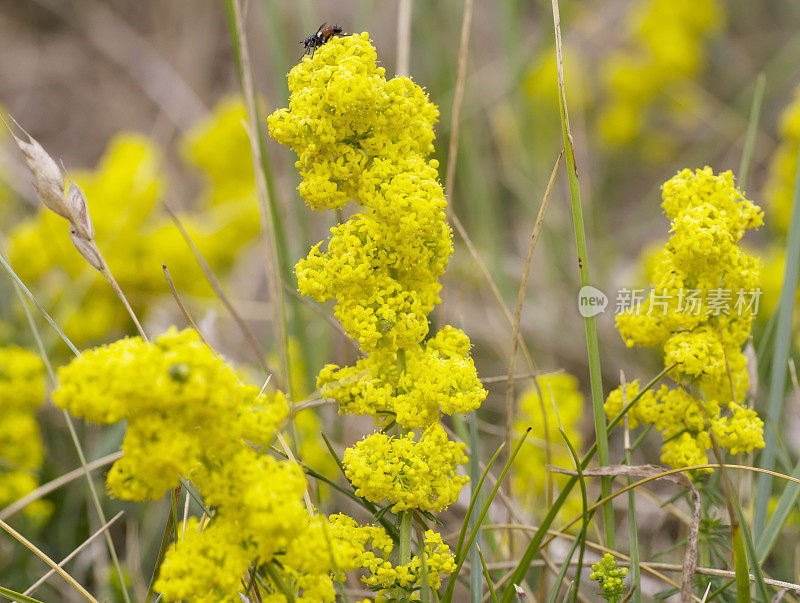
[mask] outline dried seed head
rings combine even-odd
[[[69,216],[70,221],[82,238],[89,240],[94,238],[93,226],[89,214],[87,200],[81,188],[75,182],[70,182],[67,194],[67,202],[70,215]]]
[[[12,134],[17,144],[25,157],[26,162],[35,179],[34,185],[41,201],[48,209],[65,218],[69,219],[69,210],[64,192],[65,186],[61,170],[53,159],[35,139],[28,135],[29,142],[25,142]]]
[[[89,239],[82,237],[74,224],[70,224],[69,233],[73,243],[82,256],[88,261],[90,265],[99,271],[103,272],[104,268],[104,264],[100,252],[93,239]]]

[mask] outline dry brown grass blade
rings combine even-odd
[[[119,299],[120,299],[133,322],[139,334],[143,341],[150,342],[141,324],[131,306],[127,298],[111,272],[102,254],[99,254],[99,258],[102,263],[101,273],[106,279]]]
[[[692,595],[693,579],[697,563],[699,528],[701,516],[701,504],[699,492],[691,480],[683,473],[676,473],[664,475],[664,468],[653,465],[628,466],[624,465],[612,465],[593,469],[583,469],[583,476],[626,476],[664,479],[685,487],[689,490],[692,501],[693,510],[683,565],[681,592],[681,602],[686,603],[691,600]],[[578,475],[573,471],[552,467],[547,467],[550,471],[572,475]]]
[[[110,519],[100,528],[61,561],[57,566],[62,567],[77,555],[102,534],[125,513],[121,511]],[[36,582],[27,589],[23,594],[29,596],[40,586],[50,578],[57,570],[51,569]]]
[[[209,343],[205,338],[203,334],[185,306],[179,294],[167,267],[166,264],[162,264],[162,268],[167,284],[174,299],[185,319],[196,332],[202,341],[216,356],[217,354]]]
[[[247,34],[243,19],[241,0],[230,0],[230,4],[237,43],[235,47],[241,67],[240,82],[245,103],[248,123],[243,123],[250,142],[252,160],[256,183],[256,189],[262,228],[262,237],[265,247],[266,273],[274,311],[274,327],[281,368],[281,381],[288,397],[292,396],[291,377],[288,362],[288,337],[286,329],[284,300],[281,278],[275,226],[272,216],[270,195],[267,185],[259,136],[259,122],[256,104],[256,95],[252,72]],[[292,440],[294,445],[294,428]]]
[[[84,467],[80,467],[39,486],[28,494],[0,510],[0,520],[5,520],[23,509],[28,505],[65,485],[86,475]],[[86,464],[86,470],[91,471],[107,466],[122,457],[122,452],[118,451]]]
[[[514,401],[515,369],[515,363],[518,340],[520,335],[520,327],[521,317],[534,251],[543,225],[544,217],[563,155],[563,151],[557,158],[545,191],[531,236],[520,283],[512,328],[508,365],[508,376],[505,409],[505,437],[506,445],[510,447],[512,443],[513,419],[515,415]],[[547,426],[547,416],[540,390],[539,398],[542,405],[547,462],[551,462],[552,453]],[[538,381],[534,378],[538,388]]]
[[[273,375],[279,375],[268,363],[254,335],[228,298],[210,267],[205,260],[188,232],[174,211],[164,203],[165,210],[185,240],[209,283],[217,296],[226,308],[242,332],[247,342],[254,354],[258,362],[265,371]]]
[[[410,43],[412,18],[413,0],[399,0],[398,5],[397,30],[397,63],[396,76],[408,76],[409,72],[410,54]]]
[[[48,565],[63,578],[85,598],[94,603],[98,603],[96,599],[81,585],[71,576],[42,551],[13,528],[0,519],[0,528],[32,552]]]

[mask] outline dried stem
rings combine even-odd
[[[146,342],[150,342],[143,328],[120,286],[119,286],[105,260],[101,254],[99,255],[102,264],[102,268],[100,271],[109,283],[117,296],[118,296],[135,325],[140,337]]]
[[[410,42],[413,0],[399,0],[398,7],[397,30],[397,63],[396,76],[408,76],[409,72],[410,54]]]
[[[246,33],[243,21],[240,0],[228,0],[228,6],[232,15],[235,38],[235,50],[239,57],[241,86],[245,102],[249,125],[247,129],[249,137],[262,225],[265,234],[267,275],[274,308],[274,325],[282,373],[282,383],[285,387],[287,396],[291,397],[291,380],[288,362],[288,338],[286,326],[286,316],[283,291],[280,274],[276,230],[270,206],[271,202],[264,173],[261,148],[259,141],[258,114],[256,108],[256,98]],[[294,445],[294,431],[292,430],[292,441]]]

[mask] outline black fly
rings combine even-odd
[[[343,31],[341,27],[337,25],[331,26],[324,22],[314,34],[308,37],[301,42],[305,49],[304,55],[309,54],[312,56],[316,50],[330,40],[334,36],[343,36]]]

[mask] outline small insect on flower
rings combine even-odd
[[[324,22],[315,33],[305,39],[301,42],[305,49],[304,55],[309,54],[313,57],[314,52],[328,41],[335,36],[344,36],[342,27],[335,25],[331,26]]]

